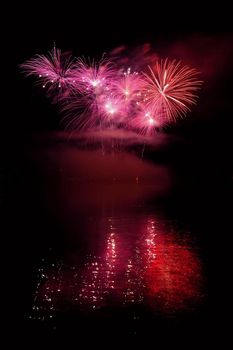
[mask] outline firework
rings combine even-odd
[[[79,77],[78,82],[81,88],[83,93],[99,95],[100,94],[108,91],[111,84],[112,79],[114,79],[116,73],[113,67],[113,64],[104,57],[99,61],[92,60],[87,61],[84,59],[78,59],[76,67]]]
[[[117,99],[113,97],[113,82],[116,76],[116,72],[113,66],[112,62],[103,57],[100,61],[80,59],[78,59],[75,66],[77,79],[77,91],[70,99],[66,100],[62,109],[65,114],[65,120],[68,121],[67,127],[73,129],[90,129],[98,125],[102,125],[106,122],[108,123],[112,118],[114,114],[119,113],[119,111]]]
[[[146,86],[144,92],[144,101],[147,108],[153,116],[156,119],[161,123],[170,122],[174,122],[177,118],[185,115],[190,109],[191,105],[195,104],[196,98],[195,92],[199,89],[201,82],[197,78],[198,72],[194,69],[192,69],[187,66],[182,67],[181,62],[177,62],[174,60],[170,62],[167,58],[166,60],[157,61],[153,70],[149,65],[149,74],[145,73]]]
[[[122,74],[121,75],[115,82],[115,93],[127,103],[130,103],[131,101],[135,101],[139,98],[141,94],[141,90],[143,86],[144,82],[142,79],[141,75],[137,72],[135,72],[131,73],[131,68],[128,68],[127,71]]]
[[[155,131],[155,130],[161,126],[154,116],[151,111],[142,104],[142,105],[138,111],[136,117],[131,120],[130,119],[131,126],[132,128],[137,130],[143,135],[152,135]]]
[[[78,87],[77,82],[77,71],[75,63],[70,56],[66,57],[60,53],[62,51],[54,47],[47,55],[38,55],[22,64],[21,67],[24,72],[27,76],[35,76],[43,88],[46,89],[49,95],[56,94],[62,96],[65,92],[76,91]]]
[[[92,129],[98,127],[102,130],[112,127],[135,130],[141,134],[153,134],[154,131],[168,123],[173,123],[180,117],[185,116],[197,99],[196,93],[202,83],[197,78],[199,73],[194,69],[187,66],[182,66],[181,62],[165,60],[152,61],[153,66],[148,65],[149,73],[136,72],[129,68],[125,70],[120,65],[109,60],[104,57],[100,61],[80,59],[72,60],[70,56],[64,56],[59,49],[54,48],[48,55],[38,55],[20,66],[27,76],[36,76],[51,97],[57,96],[56,102],[59,102],[64,115],[63,119],[68,129]]]

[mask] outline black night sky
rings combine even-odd
[[[147,151],[146,158],[153,163],[172,166],[174,185],[172,192],[161,200],[160,206],[173,218],[195,232],[203,260],[207,294],[202,311],[194,316],[181,316],[174,321],[158,318],[140,323],[142,340],[151,340],[154,327],[160,330],[159,340],[171,337],[177,346],[189,345],[196,341],[199,346],[209,346],[219,341],[223,349],[227,338],[230,297],[230,238],[232,231],[232,202],[233,172],[232,151],[233,147],[232,86],[233,33],[231,27],[230,9],[218,7],[212,4],[210,8],[205,9],[199,4],[190,3],[186,6],[168,5],[158,9],[156,4],[137,4],[127,5],[116,2],[103,5],[56,3],[56,9],[45,4],[35,3],[29,6],[14,5],[14,15],[7,11],[8,21],[4,28],[11,53],[3,52],[10,60],[9,88],[7,92],[9,99],[7,109],[3,108],[1,126],[2,155],[1,166],[1,194],[3,210],[2,234],[6,241],[2,247],[7,277],[8,295],[9,335],[18,339],[24,344],[29,344],[30,332],[34,337],[30,348],[40,337],[45,344],[47,336],[57,341],[58,336],[40,326],[34,327],[25,318],[32,303],[32,295],[36,281],[35,271],[41,256],[46,253],[47,246],[54,246],[58,255],[66,243],[64,236],[65,228],[61,226],[45,203],[50,203],[49,192],[44,193],[48,182],[51,189],[57,185],[49,170],[53,165],[47,163],[39,153],[39,147],[44,147],[51,133],[62,130],[57,107],[49,102],[38,87],[33,86],[33,79],[26,79],[20,71],[19,65],[36,54],[44,54],[55,45],[63,51],[71,51],[74,56],[100,57],[103,52],[109,52],[115,48],[124,45],[129,51],[138,50],[145,44],[149,44],[159,56],[179,59],[198,69],[204,82],[197,104],[187,118],[164,130],[170,141],[163,146]],[[97,318],[92,320],[78,318],[85,326],[80,326],[87,338],[97,325],[100,342],[107,336],[103,330],[106,324]],[[72,341],[80,328],[76,319],[76,326],[69,320],[71,330],[64,329],[64,334]],[[130,336],[121,329],[113,334],[131,340]],[[109,319],[113,327],[117,326],[120,311],[116,318]],[[142,330],[144,328],[150,329],[150,336]],[[39,167],[44,166],[42,178]],[[98,160],[91,165],[98,168]],[[80,244],[87,244],[84,237]],[[82,347],[77,339],[77,346]],[[36,143],[39,138],[40,146]]]

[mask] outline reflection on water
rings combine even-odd
[[[43,247],[43,254],[38,250],[38,258],[44,256],[39,265],[34,291],[32,311],[29,318],[40,320],[52,320],[75,313],[78,317],[98,315],[99,320],[108,314],[110,319],[115,318],[111,313],[113,309],[122,314],[140,309],[147,312],[164,317],[197,309],[202,299],[202,273],[201,264],[192,233],[182,229],[182,224],[175,223],[161,207],[158,201],[166,196],[172,185],[172,175],[169,166],[144,161],[135,155],[126,152],[103,154],[97,151],[78,150],[77,148],[59,144],[49,148],[39,148],[36,155],[32,152],[29,164],[35,162],[38,169],[38,179],[32,180],[32,193],[38,187],[38,195],[43,208],[55,224],[51,230],[42,230],[39,240]],[[52,247],[48,254],[44,254],[45,248],[48,244]],[[57,233],[58,226],[60,231],[60,237]]]
[[[52,318],[58,313],[73,310],[86,312],[103,309],[114,306],[119,307],[124,307],[128,305],[142,305],[151,309],[156,313],[173,313],[177,311],[190,309],[201,300],[201,271],[200,262],[188,232],[175,232],[174,227],[171,223],[160,220],[151,214],[123,217],[103,217],[98,225],[94,224],[96,233],[88,238],[93,241],[94,247],[83,257],[72,258],[69,262],[64,260],[57,262],[50,258],[44,260],[38,272],[38,282],[35,295],[32,318]]]

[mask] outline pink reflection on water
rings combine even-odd
[[[172,227],[160,222],[152,216],[144,217],[138,217],[130,218],[130,224],[126,223],[122,224],[119,218],[108,218],[101,227],[103,238],[97,254],[87,255],[83,263],[76,264],[68,263],[52,264],[52,266],[43,266],[39,272],[39,279],[35,295],[34,309],[40,314],[47,314],[50,318],[56,311],[99,309],[104,307],[119,306],[134,304],[142,304],[157,312],[174,312],[188,309],[199,302],[202,296],[202,284],[201,263],[188,235],[183,233],[176,233]]]

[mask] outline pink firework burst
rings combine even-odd
[[[58,93],[62,98],[68,92],[77,90],[77,72],[76,65],[73,59],[69,56],[62,55],[61,50],[54,47],[47,55],[38,55],[22,64],[21,67],[27,76],[36,76],[44,89],[46,87],[49,94]]]
[[[107,125],[119,125],[120,123],[124,123],[125,118],[126,118],[124,101],[120,98],[110,93],[109,95],[105,95],[102,99],[100,105],[101,120]]]
[[[153,134],[157,129],[168,123],[175,122],[178,118],[186,115],[190,108],[196,101],[196,93],[202,83],[198,78],[198,72],[194,69],[184,66],[180,62],[165,60],[151,60],[148,73],[134,72],[129,67],[126,71],[121,67],[119,59],[115,64],[104,57],[98,61],[81,59],[72,60],[70,56],[62,54],[60,50],[55,48],[47,55],[38,55],[22,64],[21,67],[27,76],[35,76],[55,102],[59,103],[64,116],[63,121],[68,129],[76,130],[100,128],[102,130],[113,128],[129,130],[135,130],[139,133],[149,135]],[[142,66],[144,61],[138,61],[136,66]]]
[[[87,61],[82,59],[77,60],[76,70],[77,68],[79,78],[78,81],[83,94],[88,94],[100,95],[104,92],[108,92],[112,83],[112,79],[114,79],[116,72],[111,62],[105,58],[103,58],[99,61],[91,60]]]
[[[141,90],[144,84],[144,82],[141,76],[138,72],[131,72],[131,68],[128,68],[127,71],[122,74],[119,79],[116,79],[115,84],[115,93],[126,102],[130,103],[132,100],[135,101],[141,96]]]
[[[155,118],[161,123],[172,122],[176,121],[178,117],[183,117],[190,109],[190,105],[195,104],[196,100],[195,92],[199,89],[202,82],[197,79],[198,72],[194,69],[192,69],[187,66],[181,66],[181,62],[177,62],[174,60],[170,62],[167,58],[166,60],[157,61],[153,70],[149,65],[149,74],[144,73],[146,85],[144,89],[144,102],[147,108],[153,116]]]
[[[122,106],[120,99],[114,95],[113,88],[117,73],[111,62],[105,58],[104,58],[99,61],[87,61],[79,59],[76,66],[78,78],[78,92],[65,106],[64,110],[66,114],[65,120],[69,120],[67,125],[80,129],[89,129],[99,125],[102,127],[113,123],[115,116],[119,116]]]
[[[148,109],[142,104],[140,108],[139,107],[138,112],[136,116],[130,120],[130,126],[134,129],[135,129],[142,135],[151,135],[155,133],[156,129],[160,127],[161,125],[158,120],[154,117],[150,110]]]

